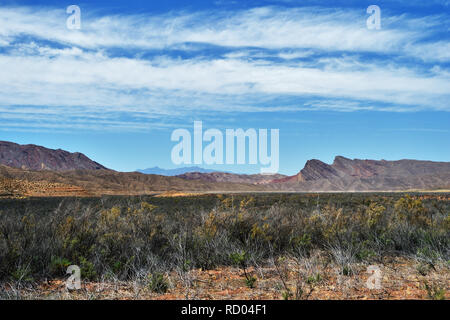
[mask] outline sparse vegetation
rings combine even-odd
[[[163,274],[159,273],[154,273],[150,275],[149,283],[149,287],[152,292],[161,293],[166,293],[169,287],[169,285]]]
[[[429,299],[434,300],[445,300],[445,296],[446,290],[442,287],[438,285],[439,284],[425,282],[425,286]]]
[[[339,277],[350,278],[360,271],[360,264],[380,263],[384,257],[408,257],[416,260],[415,273],[419,276],[426,276],[440,266],[448,271],[450,256],[450,202],[447,194],[434,197],[420,194],[381,193],[377,194],[323,194],[317,202],[317,194],[210,195],[168,198],[158,197],[130,197],[74,198],[8,199],[0,200],[0,283],[32,284],[47,279],[64,279],[67,267],[73,263],[80,267],[83,281],[99,281],[112,278],[118,281],[132,281],[146,274],[150,291],[164,293],[170,289],[168,274],[175,271],[187,292],[196,285],[195,270],[210,270],[220,267],[238,267],[244,274],[244,287],[255,288],[261,277],[254,270],[259,266],[275,266],[278,275],[279,297],[287,299],[306,299],[327,279],[325,269],[332,266],[337,268]],[[445,287],[427,284],[426,289],[433,298],[445,296]]]
[[[254,288],[255,283],[257,279],[253,276],[248,273],[247,270],[247,263],[248,255],[246,252],[242,251],[241,252],[231,253],[230,257],[233,263],[239,267],[241,267],[244,273],[246,286],[250,288]]]

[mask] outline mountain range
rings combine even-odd
[[[239,174],[223,172],[211,172],[207,173],[195,172],[188,172],[188,173],[177,175],[177,177],[188,180],[198,180],[212,182],[229,182],[233,183],[258,184],[268,184],[276,180],[281,180],[287,177],[281,174],[265,175],[267,174]]]
[[[78,152],[73,153],[59,149],[55,150],[35,145],[20,145],[10,142],[0,141],[0,195],[78,195],[83,196],[105,194],[144,194],[171,191],[190,192],[236,192],[249,191],[259,192],[270,191],[315,192],[425,190],[450,189],[450,162],[440,162],[413,160],[401,160],[395,161],[350,159],[337,155],[331,165],[316,159],[309,160],[298,174],[291,176],[279,175],[252,175],[216,172],[195,167],[167,170],[157,168],[151,168],[142,172],[119,172],[109,169]]]
[[[408,160],[389,161],[385,160],[371,160],[351,159],[340,156],[336,156],[332,164],[327,164],[319,160],[315,159],[307,161],[303,169],[296,175],[272,181],[273,184],[282,184],[286,188],[293,188],[299,191],[370,191],[393,190],[424,189],[449,189],[450,185],[450,162],[436,162],[430,161]]]
[[[83,170],[107,170],[107,168],[90,159],[80,152],[72,153],[59,149],[55,150],[31,144],[27,145],[20,145],[15,143],[4,141],[0,141],[0,163],[7,166],[29,170],[49,170],[60,171]]]
[[[135,171],[146,174],[154,174],[168,176],[174,176],[181,175],[187,173],[193,172],[204,173],[211,173],[216,171],[214,170],[210,170],[195,166],[191,167],[186,167],[171,169],[164,169],[157,166],[154,167],[145,169],[139,169]]]

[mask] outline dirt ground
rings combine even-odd
[[[3,286],[5,298],[34,299],[114,299],[124,300],[135,299],[181,300],[185,299],[208,300],[232,300],[236,299],[249,300],[314,299],[378,300],[417,299],[450,299],[450,274],[448,265],[434,266],[425,266],[415,261],[403,258],[387,258],[383,263],[375,265],[380,269],[380,288],[368,288],[367,280],[374,275],[369,273],[367,264],[353,265],[350,274],[343,275],[338,266],[327,266],[315,267],[313,272],[291,262],[282,267],[278,266],[251,268],[246,269],[247,274],[257,279],[253,289],[246,286],[245,275],[242,269],[229,267],[212,270],[193,270],[188,273],[180,274],[174,272],[164,275],[168,285],[167,293],[161,294],[152,292],[144,279],[126,282],[107,280],[100,282],[83,282],[80,290],[67,291],[64,279],[52,280],[41,282],[32,286],[28,285],[20,286],[9,284]]]

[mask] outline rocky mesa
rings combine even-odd
[[[4,141],[0,141],[0,164],[11,167],[27,170],[42,170],[61,171],[84,170],[108,170],[107,168],[89,158],[83,154],[78,152],[73,153],[59,149],[55,150],[31,144],[27,145],[20,145],[15,143]]]
[[[308,160],[302,170],[296,175],[272,181],[272,183],[284,185],[287,188],[294,188],[300,191],[365,191],[423,189],[447,189],[450,185],[450,162],[440,162],[413,160],[400,160],[396,161],[351,159],[341,156],[337,156],[332,164],[328,164],[316,159]]]

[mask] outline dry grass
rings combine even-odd
[[[162,197],[118,197],[67,199],[53,199],[0,200],[0,297],[6,299],[50,298],[109,299],[318,299],[400,299],[448,298],[450,250],[450,204],[446,195],[413,194],[331,194],[316,196],[298,194],[215,195]],[[62,280],[69,265],[79,265],[84,286],[82,292],[66,293]],[[381,290],[368,290],[365,285],[368,265],[378,265],[382,271],[383,285]],[[152,293],[152,289],[167,294]]]
[[[107,299],[130,300],[136,299],[163,300],[203,299],[208,300],[276,300],[283,299],[283,285],[275,267],[271,266],[256,268],[251,266],[248,271],[257,278],[255,288],[251,289],[245,285],[243,270],[232,267],[223,267],[210,270],[195,269],[191,271],[192,286],[188,288],[190,294],[186,296],[187,288],[174,271],[165,275],[169,285],[168,293],[160,294],[152,292],[145,281],[121,281],[83,282],[81,290],[69,291],[65,288],[65,283],[63,279],[40,282],[32,286],[24,286],[8,284],[3,286],[0,298],[19,299]],[[302,284],[307,290],[297,299],[320,300],[338,299],[361,300],[372,299],[376,300],[421,299],[433,299],[427,290],[425,284],[430,284],[445,291],[445,299],[450,299],[450,275],[448,266],[442,265],[431,271],[426,275],[422,275],[417,269],[417,263],[413,259],[399,258],[386,258],[380,266],[382,273],[382,289],[367,289],[366,282],[369,276],[367,272],[368,264],[357,264],[353,266],[355,273],[350,276],[341,275],[339,266],[319,264],[314,271],[320,274],[320,280],[313,283],[306,281]],[[289,269],[286,280],[286,285],[294,291],[297,284],[297,271],[307,273],[311,271],[304,267],[298,270],[296,261],[291,260],[286,262]]]

